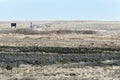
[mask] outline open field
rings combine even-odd
[[[120,22],[104,21],[33,21],[33,25],[31,29],[30,24],[30,22],[26,21],[24,22],[16,22],[17,24],[17,28],[11,28],[10,25],[11,22],[0,22],[0,79],[3,80],[112,80],[119,80],[120,78],[120,26]]]
[[[77,63],[73,63],[75,64],[66,64],[62,65],[60,64],[56,65],[42,66],[37,66],[25,65],[21,65],[17,68],[13,68],[11,71],[5,70],[7,69],[0,68],[0,76],[1,74],[0,79],[3,80],[119,80],[120,76],[120,67],[116,66],[107,66],[103,67],[95,66],[94,67],[90,66],[78,67],[74,68],[70,67],[70,68],[65,66],[73,65],[76,66],[79,64]]]

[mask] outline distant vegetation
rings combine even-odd
[[[10,33],[15,34],[19,34],[30,35],[34,35],[41,34],[39,35],[46,34],[69,34],[73,33],[80,34],[96,34],[97,32],[98,31],[88,30],[60,30],[46,31],[40,31],[29,29],[17,29],[13,30],[1,30],[0,33],[3,34],[8,34]]]

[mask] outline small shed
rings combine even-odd
[[[11,28],[16,28],[17,24],[16,26],[16,23],[11,23]]]

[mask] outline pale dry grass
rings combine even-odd
[[[13,79],[22,80],[81,80],[79,79],[84,80],[119,80],[120,78],[120,68],[119,66],[103,67],[95,66],[97,67],[87,66],[76,68],[63,68],[62,66],[66,65],[65,63],[64,65],[58,64],[59,65],[55,64],[57,65],[41,66],[43,67],[38,66],[22,65],[18,68],[14,68],[10,71],[4,69],[0,69],[0,79],[3,80],[15,80]]]
[[[35,28],[34,27],[33,32],[36,33],[35,31],[44,31],[44,34],[35,35],[27,34],[28,35],[21,34],[13,33],[15,34],[10,33],[6,34],[0,34],[0,46],[40,46],[47,47],[45,46],[56,47],[102,47],[120,47],[120,35],[119,37],[120,31],[120,22],[114,22],[108,21],[110,22],[98,21],[36,21],[32,23],[36,25],[40,28]],[[7,70],[4,68],[0,68],[0,80],[81,80],[120,80],[120,66],[106,66],[102,67],[98,66],[81,66],[74,66],[77,68],[69,67],[68,68],[68,64],[71,66],[72,64],[73,63],[70,63],[66,64],[58,64],[42,66],[21,65],[18,67],[13,67],[13,69],[11,70]],[[30,27],[30,22],[32,21],[29,21],[25,22],[17,22],[17,29],[12,29],[10,27],[10,23],[12,22],[0,22],[0,30],[7,30],[5,31],[13,30],[17,32],[18,32],[17,30],[18,28],[20,33],[20,29],[29,29]],[[70,31],[84,31],[81,33],[75,33],[65,34]],[[87,31],[85,30],[94,31],[96,32],[93,34],[88,33],[90,34],[84,33]],[[54,32],[54,31],[58,31],[59,32]],[[26,32],[21,32],[24,33]],[[51,34],[48,33],[53,33]],[[108,62],[110,61],[105,61]]]
[[[13,34],[9,33],[11,34],[0,34],[0,38],[7,37],[5,38],[9,38],[13,39],[11,38],[22,39],[26,38],[37,39],[43,39],[41,38],[45,39],[56,40],[97,40],[101,41],[102,40],[106,41],[111,40],[120,40],[120,37],[116,35],[116,36],[107,35],[101,36],[93,35],[89,35],[75,34],[67,34],[59,35],[55,34],[45,35],[47,34],[43,35],[31,35],[17,34]]]
[[[85,46],[89,47],[87,46],[92,47],[119,47],[120,45],[120,39],[119,35],[117,36],[106,35],[102,36],[92,35],[72,34],[59,35],[55,34],[45,35],[32,35],[16,34],[0,34],[0,45],[3,46],[42,46],[47,47],[47,46],[51,47],[49,46],[56,47],[78,47],[82,46],[85,47]]]

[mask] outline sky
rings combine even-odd
[[[116,21],[120,21],[120,0],[0,0],[0,21],[18,21],[35,20],[99,20]]]

